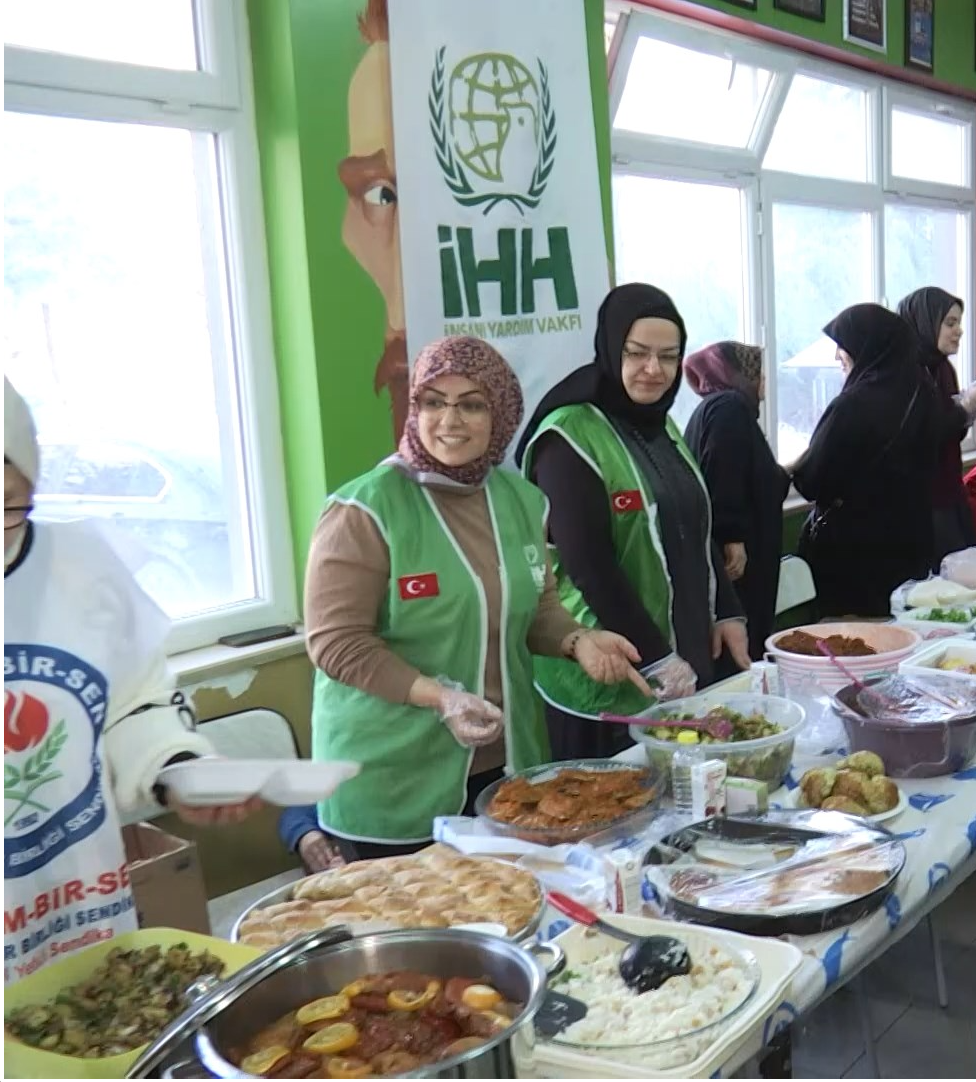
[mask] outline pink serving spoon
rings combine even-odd
[[[718,740],[727,740],[732,735],[733,727],[731,722],[724,718],[705,717],[687,720],[673,719],[650,719],[606,713],[600,713],[599,719],[605,722],[635,725],[651,728],[662,727],[669,727],[701,731]]]

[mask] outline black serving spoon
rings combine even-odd
[[[548,892],[547,899],[552,906],[575,921],[629,944],[620,957],[618,965],[620,975],[625,984],[639,994],[651,991],[659,987],[672,977],[689,973],[691,966],[690,956],[684,943],[671,936],[657,935],[646,937],[631,933],[604,921],[587,907],[558,892]]]

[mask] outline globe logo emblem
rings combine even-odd
[[[430,123],[436,158],[453,197],[462,207],[482,206],[485,214],[502,204],[508,203],[523,213],[538,206],[553,167],[556,142],[555,119],[545,65],[537,61],[537,76],[517,57],[499,53],[481,53],[461,59],[446,77],[445,50],[442,46],[436,55],[428,100]]]

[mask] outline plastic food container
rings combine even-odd
[[[182,930],[154,928],[125,933],[75,953],[4,989],[4,1011],[6,1015],[18,1008],[33,1004],[45,1004],[53,1000],[60,992],[85,980],[101,965],[112,949],[143,949],[156,945],[165,949],[184,942],[194,954],[207,950],[221,958],[226,964],[225,975],[233,974],[263,953],[252,947]],[[89,1059],[62,1055],[26,1045],[12,1036],[4,1034],[4,1071],[7,1078],[101,1078],[124,1078],[147,1045],[116,1056]]]
[[[803,706],[782,697],[745,693],[722,693],[717,691],[663,703],[644,713],[640,724],[631,725],[630,731],[635,741],[644,746],[649,763],[670,778],[671,759],[677,746],[675,740],[659,739],[645,731],[644,726],[654,727],[655,720],[688,714],[703,716],[709,709],[720,706],[745,715],[757,712],[781,727],[781,732],[755,740],[722,742],[712,741],[703,745],[709,758],[718,758],[725,762],[728,776],[751,778],[766,782],[771,791],[782,783],[792,761],[796,738],[806,719]],[[682,730],[675,728],[675,736]]]
[[[829,657],[799,655],[781,649],[778,644],[789,633],[799,631],[818,637],[837,635],[861,639],[875,650],[876,654],[859,657],[840,657],[840,661],[856,678],[863,680],[873,675],[894,673],[900,664],[918,648],[922,638],[918,632],[898,624],[884,624],[865,622],[834,622],[801,626],[776,633],[766,640],[766,651],[776,661],[783,681],[782,686],[788,689],[791,680],[802,683],[812,675],[820,687],[829,694],[834,694],[850,682]]]
[[[907,610],[896,615],[896,623],[917,632],[924,641],[965,635],[971,633],[976,623],[976,617],[961,621],[952,621],[933,618],[932,613],[938,614],[939,610],[928,608]],[[974,608],[967,606],[944,606],[942,612],[955,608],[972,612]]]
[[[976,672],[969,673],[952,668],[942,668],[943,665],[959,664],[976,668],[976,639],[945,639],[924,648],[901,664],[899,668],[903,675],[931,676],[934,672],[946,677],[976,685]]]
[[[838,691],[835,697],[836,707],[846,729],[851,753],[862,750],[873,751],[883,759],[888,776],[907,778],[948,775],[961,770],[976,753],[976,715],[930,722],[905,720],[901,718],[866,718],[856,707],[857,686],[849,685]],[[868,686],[878,681],[869,679]]]
[[[494,782],[480,793],[475,804],[476,815],[483,817],[493,831],[543,845],[554,845],[581,841],[612,826],[638,820],[658,801],[665,791],[665,779],[661,771],[652,767],[642,767],[604,759],[585,759],[559,762],[530,768]],[[571,825],[546,828],[535,828],[512,824],[495,818],[488,812],[489,805],[501,786],[512,779],[523,778],[531,782],[541,782],[551,779],[559,770],[576,770],[601,772],[614,771],[634,771],[644,775],[644,786],[653,793],[651,800],[643,806],[605,821],[589,822],[579,826]]]

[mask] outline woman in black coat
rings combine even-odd
[[[723,552],[726,570],[736,589],[748,621],[749,653],[754,660],[762,659],[765,641],[773,631],[781,554],[783,517],[782,506],[790,485],[788,474],[776,461],[758,423],[759,409],[764,393],[761,348],[724,340],[684,358],[684,373],[689,384],[703,399],[686,426],[685,440],[700,465],[710,493],[713,511],[713,537]]]
[[[962,333],[963,300],[938,287],[923,287],[899,301],[898,312],[917,334],[919,360],[934,382],[942,407],[943,428],[938,463],[933,481],[934,549],[932,565],[937,574],[944,555],[976,544],[976,530],[963,483],[961,442],[968,433],[973,419],[958,402],[959,386],[957,376],[950,357],[958,352]]]
[[[792,478],[797,490],[816,504],[801,533],[800,553],[812,566],[821,616],[886,617],[890,612],[890,594],[901,582],[927,576],[933,541],[931,488],[939,446],[940,411],[934,386],[918,364],[911,328],[898,316],[877,304],[859,304],[845,310],[823,329],[837,345],[837,359],[847,376],[843,388],[819,420],[807,451],[795,465]]]

